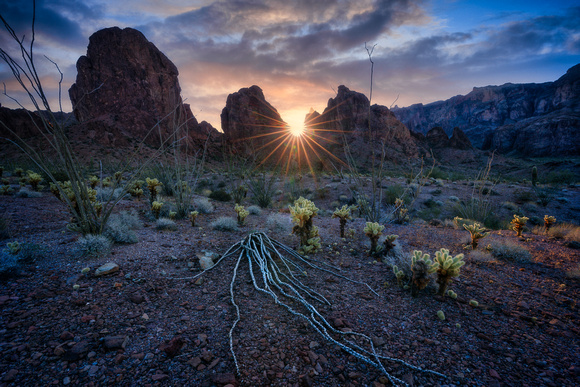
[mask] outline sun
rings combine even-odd
[[[290,117],[286,121],[287,129],[290,134],[295,137],[299,137],[303,135],[305,131],[305,128],[304,117],[296,116],[298,117]]]

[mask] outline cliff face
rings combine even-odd
[[[190,143],[197,138],[203,138],[205,134],[191,112],[189,105],[183,104],[180,94],[181,90],[178,80],[178,71],[175,65],[140,32],[130,28],[121,29],[116,26],[98,31],[90,37],[86,56],[81,56],[77,62],[77,77],[69,92],[75,116],[82,126],[79,130],[86,130],[89,137],[105,145],[124,146],[144,140],[149,145],[158,146],[173,135]]]
[[[578,146],[570,145],[580,143],[580,136],[578,115],[580,111],[580,65],[576,65],[557,81],[539,84],[509,84],[476,88],[465,96],[457,96],[445,101],[440,101],[425,105],[419,104],[404,108],[394,108],[392,112],[410,129],[424,134],[434,126],[443,127],[450,134],[451,128],[457,127],[465,133],[475,147],[486,149],[496,149],[505,153],[515,151],[532,156],[542,156],[578,154]]]

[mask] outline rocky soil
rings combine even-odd
[[[151,386],[389,386],[383,373],[326,341],[309,325],[284,309],[253,287],[246,263],[242,263],[233,287],[242,318],[232,336],[240,371],[238,375],[229,346],[229,331],[236,316],[229,291],[236,259],[232,256],[197,278],[184,279],[201,273],[197,255],[205,250],[221,254],[252,231],[265,230],[269,214],[280,212],[287,215],[283,200],[258,215],[250,215],[244,227],[232,232],[213,231],[209,224],[220,216],[234,216],[233,203],[213,202],[216,211],[199,217],[195,228],[186,220],[177,221],[178,231],[158,231],[149,216],[147,201],[122,200],[119,209],[135,209],[144,223],[137,244],[115,245],[110,255],[94,258],[79,258],[74,249],[78,235],[65,229],[70,216],[63,204],[46,191],[41,198],[0,197],[0,213],[9,220],[10,239],[1,242],[0,248],[10,241],[41,244],[47,250],[46,256],[0,282],[0,384],[10,386],[84,385]],[[355,238],[340,239],[338,220],[331,218],[332,203],[347,190],[348,182],[323,177],[320,183],[329,193],[313,200],[323,211],[313,221],[320,229],[323,250],[310,257],[334,265],[346,277],[365,282],[379,294],[374,296],[366,287],[312,268],[301,279],[326,297],[332,306],[311,302],[338,330],[360,332],[371,337],[378,353],[441,373],[447,378],[417,371],[394,362],[384,362],[387,371],[413,386],[572,386],[580,384],[580,322],[578,313],[580,252],[561,240],[524,232],[525,240],[517,239],[512,231],[494,231],[481,244],[511,241],[530,250],[532,258],[527,264],[480,257],[463,248],[467,232],[419,221],[403,225],[388,224],[385,233],[399,235],[400,248],[407,257],[415,248],[431,254],[445,246],[454,254],[466,253],[466,264],[450,286],[458,295],[457,299],[437,297],[432,286],[414,298],[398,285],[390,267],[367,256],[368,242],[362,231],[364,220],[357,218],[346,226],[356,230]],[[578,220],[579,188],[570,186],[548,205],[547,212],[563,220]],[[436,195],[444,204],[451,195],[463,198],[472,191],[467,184],[446,182],[441,186],[424,186],[418,204]],[[287,229],[267,231],[270,237],[295,249],[299,240]],[[497,204],[513,199],[516,186],[496,185]],[[121,269],[110,274],[96,277],[96,269],[111,261]],[[303,181],[316,193],[314,181]],[[436,316],[440,309],[446,314],[443,321]],[[80,274],[85,266],[91,269],[87,275]],[[469,300],[478,300],[478,306],[470,306]],[[543,208],[535,210],[543,217]]]

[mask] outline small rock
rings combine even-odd
[[[213,378],[213,382],[219,385],[224,385],[224,386],[229,384],[233,385],[237,385],[237,381],[235,375],[232,373],[223,373],[221,374],[216,374]]]
[[[201,360],[200,357],[196,357],[187,361],[188,364],[195,368],[196,368],[201,364]]]
[[[128,336],[107,336],[102,339],[103,341],[103,346],[108,350],[125,349],[128,340]]]
[[[161,381],[169,378],[169,375],[160,373],[162,374],[156,374],[152,376],[152,379],[155,381]]]
[[[6,382],[10,382],[14,380],[16,377],[19,371],[15,369],[11,369],[3,375],[2,381]]]
[[[116,263],[112,262],[110,262],[101,266],[95,270],[94,275],[95,276],[101,276],[113,273],[119,271],[119,267]]]
[[[522,308],[525,309],[530,309],[529,305],[524,301],[521,301],[517,303],[517,306]]]
[[[168,342],[164,343],[159,346],[159,349],[165,352],[167,356],[171,358],[177,355],[182,348],[185,344],[185,340],[180,336],[176,336],[173,338]]]
[[[67,385],[70,384],[71,381],[70,376],[69,378],[68,376],[64,378],[63,381],[63,385]]]
[[[86,340],[85,342],[84,340],[77,343],[71,347],[69,351],[65,354],[64,359],[68,361],[75,361],[80,359],[84,357],[89,351],[90,345]]]
[[[500,380],[501,378],[497,372],[493,369],[490,369],[489,372],[491,377],[495,378],[496,379]]]
[[[95,365],[94,365],[90,367],[88,374],[89,376],[93,376],[99,371],[99,367]]]
[[[128,297],[130,301],[136,304],[140,304],[145,301],[145,300],[144,296],[138,293],[132,293]]]
[[[74,339],[74,335],[70,332],[69,331],[65,331],[60,335],[60,339],[65,341],[69,341],[73,339]]]
[[[210,362],[213,358],[213,354],[211,351],[203,350],[202,349],[201,355],[201,359],[206,362]]]

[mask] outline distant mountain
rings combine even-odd
[[[453,97],[445,101],[440,101],[424,105],[418,104],[403,108],[396,107],[392,109],[396,116],[411,130],[425,134],[434,127],[442,127],[449,136],[456,126],[465,133],[473,145],[481,149],[497,150],[503,153],[517,153],[531,157],[580,155],[580,64],[569,69],[566,74],[556,81],[537,84],[515,84],[509,83],[499,86],[475,87],[470,93]]]

